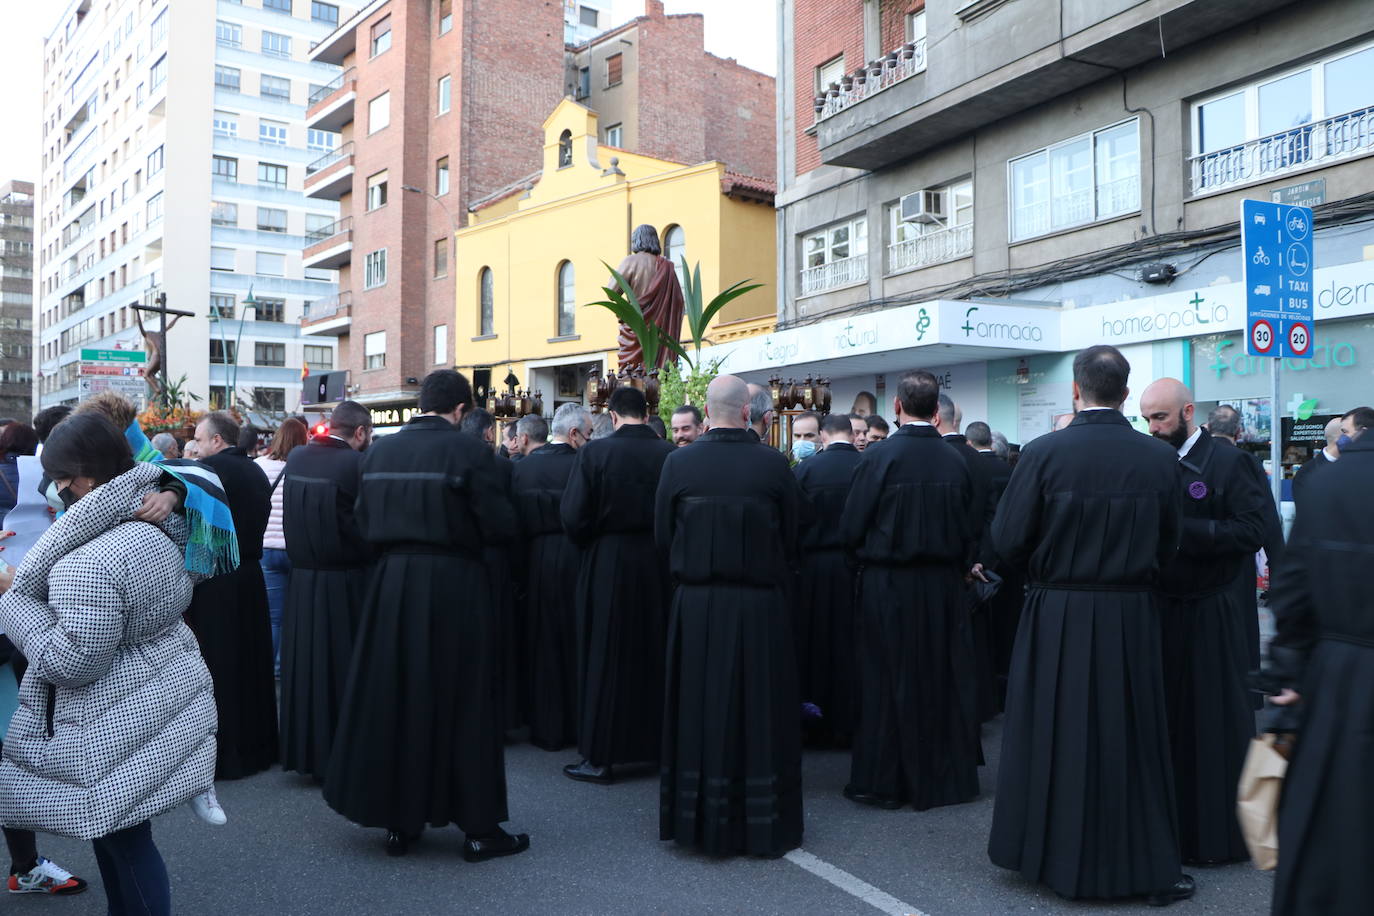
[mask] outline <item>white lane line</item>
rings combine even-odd
[[[854,875],[825,861],[802,849],[795,849],[784,855],[787,860],[890,916],[928,916],[915,907],[903,902],[866,882]]]

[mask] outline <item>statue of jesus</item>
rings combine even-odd
[[[630,285],[639,302],[647,322],[656,325],[675,341],[679,341],[684,313],[684,296],[675,268],[671,261],[663,257],[658,234],[653,226],[644,223],[633,230],[631,241],[631,254],[621,262],[618,271]],[[644,356],[641,343],[623,322],[618,333],[618,363],[621,370],[641,366],[646,370],[660,368],[668,355],[668,347],[660,348],[655,366],[643,366]]]

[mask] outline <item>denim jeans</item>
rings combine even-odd
[[[119,916],[171,916],[170,884],[165,864],[152,839],[150,822],[146,821],[133,827],[93,840],[95,854],[105,888],[109,913]]]
[[[265,581],[272,635],[274,668],[275,675],[280,676],[280,649],[283,607],[286,595],[291,566],[287,551],[280,549],[264,548],[260,563]]]

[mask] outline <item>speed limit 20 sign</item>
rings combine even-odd
[[[1292,357],[1300,358],[1307,356],[1311,345],[1311,332],[1307,324],[1303,322],[1294,322],[1288,326],[1286,337],[1289,351]]]

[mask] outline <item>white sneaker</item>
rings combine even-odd
[[[210,825],[221,826],[227,823],[227,816],[225,811],[218,801],[215,790],[212,786],[204,792],[192,798],[189,803],[197,816]]]

